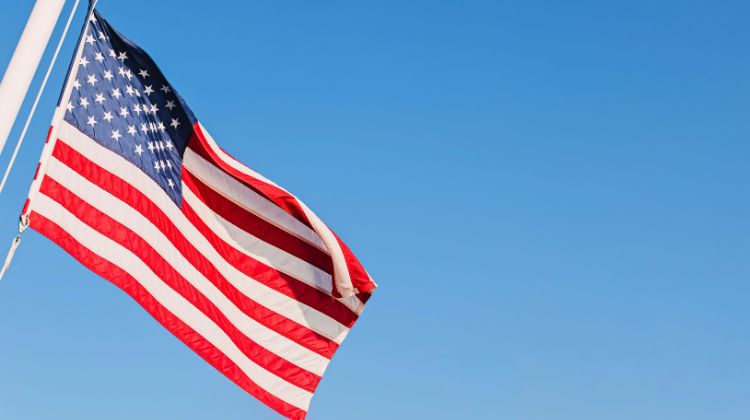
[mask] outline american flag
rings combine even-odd
[[[94,10],[82,35],[21,220],[59,245],[84,265],[125,291],[162,325],[233,382],[281,414],[290,418],[304,418],[315,390],[332,357],[356,321],[376,285],[345,244],[299,199],[228,155],[214,141],[147,54],[117,32]]]

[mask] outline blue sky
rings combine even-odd
[[[310,419],[467,418],[586,420],[749,419],[750,225],[750,57],[748,51],[750,3],[738,1],[522,2],[488,1],[190,1],[170,2],[101,0],[99,8],[114,26],[147,50],[219,143],[244,162],[299,195],[348,242],[381,286],[325,376],[310,409]],[[0,417],[4,419],[274,419],[276,415],[226,380],[158,325],[125,294],[89,272],[39,234],[28,232],[0,289]],[[57,67],[8,186],[0,199],[0,247],[12,238],[67,65]],[[0,67],[6,65],[33,2],[4,3],[0,21]],[[63,50],[63,63],[73,52],[73,36]]]

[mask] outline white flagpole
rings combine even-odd
[[[62,34],[59,41],[37,94],[17,142],[5,172],[0,183],[0,192],[1,194],[14,164],[35,112],[55,64],[68,32],[78,7],[80,0],[75,0]]]
[[[80,61],[82,56],[86,37],[85,36],[89,29],[94,18],[93,14],[98,0],[90,0],[89,7],[81,32],[75,52],[71,61],[69,70],[60,98],[59,102],[54,112],[50,131],[48,135],[49,141],[44,144],[40,158],[37,175],[32,182],[28,193],[27,200],[31,200],[39,190],[48,159],[49,159],[56,144],[59,127],[66,111],[65,105],[68,104],[73,88],[72,81],[76,79],[80,65]],[[24,231],[28,223],[28,209],[24,209],[24,213],[20,215],[19,222],[19,234]]]
[[[37,0],[17,46],[0,84],[0,153],[1,153],[18,114],[56,24],[66,0]]]
[[[54,113],[51,129],[49,135],[49,141],[45,143],[42,152],[38,169],[38,178],[33,179],[28,196],[31,197],[39,190],[40,183],[44,169],[56,142],[57,137],[56,133],[59,126],[59,122],[64,115],[65,108],[60,104],[67,104],[71,94],[71,81],[77,77],[78,68],[86,33],[90,25],[93,16],[94,8],[99,0],[90,0],[89,8],[78,42],[58,105]],[[23,213],[19,218],[18,229],[19,233],[13,240],[4,264],[0,268],[0,281],[10,265],[12,259],[20,243],[21,235],[28,226],[28,216],[25,208]],[[37,0],[42,2],[45,0]]]

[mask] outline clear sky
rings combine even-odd
[[[100,1],[100,9],[114,26],[147,50],[221,145],[249,165],[300,196],[349,243],[380,286],[326,374],[310,408],[310,419],[457,419],[579,420],[750,419],[750,164],[750,4],[746,1],[375,1]],[[28,231],[0,291],[0,419],[112,420],[151,419],[274,419],[278,416],[228,381],[155,322],[124,293],[89,272],[38,233]],[[66,45],[7,189],[0,198],[0,253],[12,237],[73,46],[74,35]],[[0,18],[0,69],[5,69],[33,1],[4,1]]]

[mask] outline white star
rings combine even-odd
[[[85,108],[87,108],[89,104],[88,99],[89,98],[83,97],[81,98],[80,99],[80,105],[84,107]]]
[[[140,76],[145,79],[146,78],[150,76],[147,70],[143,69],[141,69],[139,73]]]
[[[94,86],[98,80],[95,75],[92,74],[87,77],[87,83],[88,83],[92,86]]]
[[[66,107],[68,111],[72,113],[73,109],[75,108],[73,104],[69,101]]]
[[[174,189],[174,185],[175,186],[173,181],[171,180],[173,179],[168,179],[168,185],[173,189]]]
[[[146,123],[141,123],[140,128],[141,132],[145,134],[148,133],[149,129]],[[152,151],[154,150],[149,149]],[[150,142],[149,144],[151,144]]]
[[[164,161],[162,160],[160,160],[159,163],[161,167],[162,170],[166,169],[166,166]]]
[[[154,103],[155,104],[151,104],[151,106],[149,112],[156,114],[159,110],[156,104]]]
[[[135,136],[137,133],[136,127],[134,125],[130,125],[128,128],[128,134]]]
[[[161,167],[160,168],[159,161],[155,161],[154,168],[157,172],[159,171]]]
[[[109,81],[114,77],[111,71],[107,70],[104,73],[103,77]]]
[[[136,144],[135,153],[138,154],[140,157],[144,151],[142,146],[139,143],[137,146]]]
[[[73,86],[75,89],[79,89],[81,86],[80,82],[77,80],[79,79],[75,79],[73,83]]]
[[[87,35],[86,40],[85,42],[91,44],[89,45],[93,45],[95,41],[94,37],[90,35]]]
[[[152,87],[152,85],[147,85],[144,90],[144,93],[148,95],[152,94],[154,91]]]
[[[161,151],[163,152],[165,149],[164,143],[161,141],[160,140],[157,144],[157,148]]]
[[[177,129],[180,124],[181,126],[181,124],[178,119],[172,119],[171,123],[170,125],[176,129]]]
[[[98,38],[102,40],[106,40],[107,38],[104,34],[103,32],[99,32],[99,34]]]
[[[142,111],[143,113],[140,103],[136,103],[133,109],[134,112],[139,116]]]
[[[127,69],[125,73],[126,78],[127,76],[128,81],[132,80],[133,76],[134,77],[130,69]]]
[[[169,160],[166,161],[168,167],[169,167],[171,170],[173,166],[172,165],[171,161]]]
[[[113,58],[117,58],[117,55],[113,49],[110,49],[109,53],[108,54],[109,56]]]
[[[165,107],[169,109],[170,111],[174,108],[176,107],[174,101],[170,100],[166,103]]]
[[[96,52],[95,55],[95,60],[101,63],[105,60],[105,59],[102,53],[100,52]]]
[[[91,15],[89,19],[90,22],[92,23],[96,23],[97,21],[96,17],[93,15]]]
[[[90,63],[86,58],[85,56],[80,59],[79,64],[86,68],[86,66]]]
[[[120,67],[118,71],[118,74],[124,77],[125,75],[126,77],[126,73],[125,70],[127,70],[123,67]]]
[[[167,129],[166,128],[164,124],[160,121],[158,124],[158,129],[163,132]]]
[[[152,132],[156,132],[157,129],[155,124],[153,122],[149,122],[149,127]]]
[[[116,88],[114,89],[112,89],[112,96],[115,98],[119,99],[122,95],[120,90]]]
[[[120,130],[116,130],[112,131],[112,136],[110,137],[117,141],[119,141],[119,140],[122,136],[119,131]]]
[[[150,152],[154,153],[155,149],[154,143],[152,142],[148,142],[148,148]]]
[[[105,100],[104,95],[100,93],[97,93],[96,95],[95,102],[99,103],[101,105]]]
[[[113,118],[112,113],[109,111],[105,113],[103,118],[108,122],[110,122]]]
[[[131,96],[133,96],[135,92],[132,86],[128,85],[126,87],[126,93]]]
[[[98,123],[93,116],[89,116],[88,119],[87,125],[91,125],[89,126],[93,127]]]
[[[117,58],[123,63],[125,63],[123,62],[129,58],[125,52],[121,52]]]
[[[123,116],[121,117],[126,117],[130,115],[126,107],[121,107],[119,115]]]
[[[170,87],[166,85],[162,85],[161,91],[164,91],[165,94],[167,94],[171,92],[171,88]]]

